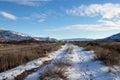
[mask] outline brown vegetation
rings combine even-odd
[[[45,70],[41,73],[39,79],[42,80],[62,80],[60,79],[65,80],[69,80],[67,75],[66,72],[66,68],[71,66],[72,65],[70,61],[71,60],[69,60],[65,58],[60,58],[62,59],[56,60],[51,61],[51,64],[46,66]],[[49,61],[48,60],[48,62],[49,62]]]
[[[39,79],[40,80],[54,80],[52,79],[56,80],[63,79],[64,80],[68,80],[67,75],[64,73],[66,72],[65,68],[56,67],[50,68],[52,67],[47,67],[44,71],[44,73],[43,71]]]
[[[115,65],[120,64],[120,42],[72,42],[72,43],[85,48],[85,50],[94,50],[95,52],[95,56],[96,54],[95,59],[98,59],[102,61],[107,65],[111,66]]]
[[[71,62],[69,60],[65,59],[59,59],[61,60],[57,60],[53,62],[54,65],[58,67],[59,67],[63,68],[61,67],[67,67],[71,66]]]
[[[70,47],[65,51],[69,54],[74,54],[73,49],[73,47]]]
[[[22,64],[25,64],[27,62],[40,57],[44,57],[48,55],[48,53],[56,50],[63,44],[55,42],[54,43],[52,42],[40,42],[38,43],[28,43],[24,44],[26,43],[22,44],[0,44],[0,46],[4,46],[4,49],[3,47],[1,51],[0,49],[0,72],[5,71],[12,68]],[[13,46],[15,47],[11,47],[11,45]]]
[[[29,70],[22,73],[13,79],[16,80],[24,80],[26,76],[27,76],[32,73],[35,72],[35,69],[31,69],[33,70]]]

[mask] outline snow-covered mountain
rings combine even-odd
[[[28,40],[33,39],[33,38],[26,34],[21,33],[9,30],[1,30],[0,28],[0,41],[6,41],[13,40],[17,41]]]
[[[32,37],[36,40],[43,41],[56,41],[54,42],[59,41],[57,39],[48,37]]]
[[[113,35],[109,37],[102,39],[99,40],[102,41],[120,41],[120,33]]]
[[[70,39],[64,39],[61,41],[93,41],[93,39],[83,38],[74,38]]]
[[[19,41],[27,40],[34,39],[40,41],[56,41],[58,40],[54,38],[44,37],[37,37],[29,36],[29,35],[18,32],[9,30],[1,30],[0,28],[0,41],[12,41],[10,40]]]

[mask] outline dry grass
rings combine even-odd
[[[62,58],[64,59],[57,60],[53,62],[54,65],[58,67],[62,67],[60,68],[64,67],[68,67],[71,66],[71,62],[69,60]]]
[[[46,64],[50,63],[49,64],[45,69],[40,75],[42,75],[38,78],[41,80],[69,80],[67,74],[66,73],[67,67],[70,67],[71,65],[71,64],[70,60],[69,60],[65,58],[61,58],[61,59],[44,62],[46,63],[44,64],[48,63]]]
[[[22,44],[2,44],[0,45],[4,45],[4,50],[1,51],[0,49],[0,72],[2,72],[15,67],[19,65],[27,63],[27,62],[37,58],[42,57],[48,56],[48,53],[59,49],[62,44],[60,43],[52,43],[44,42],[41,42],[37,43],[31,43],[27,44],[29,43],[25,44],[25,42],[22,46]],[[9,49],[10,47],[10,45],[14,46],[13,45],[15,46],[10,48],[12,49]],[[29,48],[28,46],[29,44]],[[24,48],[21,48],[22,47]]]
[[[106,65],[111,66],[115,65],[120,64],[120,42],[72,42],[72,43],[85,48],[85,50],[94,50],[95,52],[95,56],[96,54],[95,58],[96,60],[100,60],[104,62]]]
[[[53,61],[51,60],[47,60],[43,62],[43,65],[46,65],[51,63]]]
[[[14,80],[24,80],[26,76],[27,76],[35,71],[35,69],[30,70],[26,71],[14,78]]]
[[[51,63],[52,60],[48,60],[44,61],[42,65],[37,68],[30,70],[28,70],[26,71],[14,78],[14,80],[23,80],[30,74],[31,74],[40,68],[45,66]]]
[[[56,80],[54,79],[58,80],[60,79],[67,80],[68,80],[66,73],[65,75],[66,70],[63,68],[58,67],[50,68],[52,67],[47,67],[44,71],[39,78],[39,80],[54,80],[52,79]]]
[[[73,49],[73,47],[70,47],[65,51],[69,54],[74,54]]]

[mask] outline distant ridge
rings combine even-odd
[[[57,39],[48,37],[32,37],[36,40],[41,41],[54,41],[52,42],[57,41],[59,41]]]
[[[28,40],[32,39],[32,37],[26,34],[21,33],[9,30],[6,30],[0,29],[0,41],[7,41],[11,40],[18,41]]]
[[[107,37],[103,39],[98,39],[98,41],[120,41],[120,33],[116,34],[115,34],[109,37]]]
[[[33,39],[39,41],[56,41],[58,40],[54,38],[44,37],[33,37],[26,34],[21,33],[19,32],[8,30],[6,30],[0,29],[0,41],[4,42],[5,41],[22,41],[29,40]]]
[[[54,38],[44,37],[35,37],[29,36],[29,35],[14,31],[8,30],[6,30],[0,29],[0,41],[21,41],[35,39],[33,40],[44,41],[54,41],[52,42],[59,41],[120,41],[120,33],[112,35],[112,36],[101,39],[98,39],[94,40],[96,39],[82,38],[76,38],[66,39],[58,40]]]
[[[104,40],[109,41],[120,41],[120,33],[113,35],[104,39]]]
[[[74,38],[70,39],[64,39],[61,41],[93,41],[94,39],[82,38]]]

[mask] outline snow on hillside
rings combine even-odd
[[[93,41],[93,39],[81,38],[74,38],[70,39],[64,39],[61,41]]]
[[[32,39],[33,38],[25,34],[13,31],[7,30],[0,30],[0,40],[5,41],[12,40],[19,41]]]
[[[109,37],[102,39],[99,40],[102,41],[120,41],[120,33],[113,35]]]
[[[38,80],[38,79],[41,75],[44,70],[45,70],[47,66],[51,66],[55,60],[68,59],[69,59],[72,65],[71,66],[66,68],[66,73],[68,77],[69,80],[120,80],[120,69],[119,67],[117,71],[113,69],[115,71],[113,72],[109,72],[109,67],[106,66],[101,63],[103,62],[96,60],[94,60],[94,51],[83,51],[85,50],[81,47],[76,46],[71,44],[67,44],[65,45],[59,50],[51,53],[48,57],[40,58],[36,60],[30,62],[25,65],[22,65],[18,67],[2,73],[0,73],[0,80],[7,78],[7,80],[11,80],[16,76],[20,74],[26,70],[29,70],[34,68],[39,67],[36,71],[37,72],[33,72],[33,73],[28,75],[25,79],[26,80]],[[50,62],[52,63],[47,64],[46,66],[40,67],[39,66],[43,64],[44,60],[45,61],[48,60],[54,60]],[[69,54],[69,52],[67,52],[68,47],[69,48],[72,48],[72,54]],[[58,80],[62,80],[64,79],[60,79]],[[34,64],[37,63],[37,65]],[[53,67],[50,68],[53,69]],[[53,80],[52,78],[51,80]],[[55,78],[54,80],[56,80]]]
[[[56,41],[54,42],[58,41],[58,40],[54,38],[44,37],[32,37],[36,40],[43,41],[54,41],[52,42]]]

